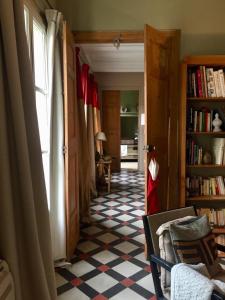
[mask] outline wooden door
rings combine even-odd
[[[150,145],[155,147],[157,160],[159,164],[159,180],[158,193],[161,209],[164,210],[177,206],[178,200],[178,110],[178,101],[179,97],[178,82],[179,58],[179,31],[159,31],[147,25],[146,24],[144,33],[145,55],[145,144]],[[145,169],[146,175],[151,153],[146,152],[145,157]],[[146,184],[146,191],[145,203],[146,211],[148,206],[147,201],[147,181]]]
[[[103,142],[103,147],[106,151],[112,158],[112,171],[120,171],[120,91],[115,91],[105,90],[102,94],[102,124],[103,132],[105,132],[107,140],[106,142]]]
[[[66,238],[67,244],[67,257],[69,260],[72,256],[79,238],[79,200],[78,177],[78,168],[77,135],[77,107],[76,84],[76,67],[74,51],[74,43],[73,36],[69,29],[65,21],[63,27],[63,56],[64,90],[64,110],[65,132],[65,145],[64,149],[65,155],[65,188],[66,210],[66,224],[67,234]]]

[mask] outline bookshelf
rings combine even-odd
[[[225,156],[221,151],[225,152],[225,148],[219,147],[216,143],[225,141],[225,85],[224,81],[225,63],[225,56],[216,55],[218,56],[188,56],[183,62],[181,68],[181,94],[180,117],[180,206],[182,207],[193,204],[197,207],[199,214],[205,213],[208,214],[214,231],[218,238],[222,235],[225,243],[225,188],[223,188],[225,176]],[[217,112],[223,123],[219,132],[214,132],[212,122]],[[203,163],[203,157],[205,152],[211,153],[211,163]],[[221,163],[218,163],[219,155],[221,156]]]

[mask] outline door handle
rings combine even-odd
[[[155,151],[156,149],[157,148],[153,145],[145,145],[143,149],[145,151],[149,153]]]

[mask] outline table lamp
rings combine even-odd
[[[104,132],[98,132],[95,137],[98,142],[99,140],[100,144],[100,157],[102,160],[103,156],[103,150],[102,143],[103,141],[107,141],[107,140],[106,136]]]

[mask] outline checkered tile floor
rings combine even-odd
[[[81,228],[81,239],[78,245],[71,267],[58,269],[56,275],[58,295],[58,300],[70,300],[77,299],[81,300],[90,299],[97,299],[101,300],[106,299],[123,300],[155,299],[154,290],[149,264],[145,259],[144,254],[144,241],[143,226],[141,217],[144,212],[144,178],[143,174],[136,171],[123,170],[122,172],[113,174],[112,179],[112,186],[111,193],[94,199],[91,206],[92,218],[92,223]]]

